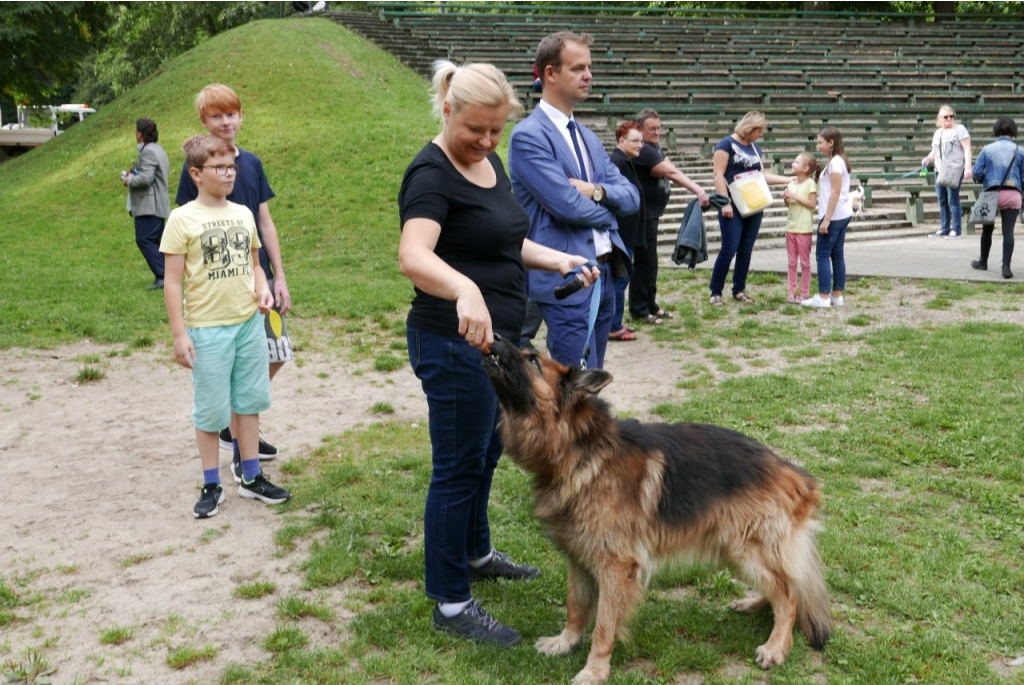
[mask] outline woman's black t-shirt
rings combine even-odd
[[[425,218],[436,222],[442,227],[434,252],[448,265],[471,280],[479,287],[490,315],[493,329],[508,340],[518,342],[526,308],[525,269],[521,254],[523,242],[529,231],[529,218],[513,195],[510,182],[499,157],[493,153],[487,156],[497,176],[494,188],[484,188],[471,183],[458,171],[439,147],[431,142],[416,157],[406,171],[398,197],[401,227],[410,219]],[[415,295],[406,325],[452,337],[458,337],[458,317],[455,302],[439,298],[415,288]]]
[[[725,179],[727,184],[732,183],[736,175],[742,173],[753,170],[763,170],[761,149],[754,144],[744,145],[731,136],[727,136],[717,143],[713,151],[725,151],[730,156],[724,174]]]
[[[609,155],[610,159],[628,181],[637,188],[640,198],[640,210],[634,214],[618,217],[617,220],[620,237],[627,248],[637,248],[646,246],[645,224],[644,222],[646,215],[645,194],[636,170],[631,162],[617,146]]]

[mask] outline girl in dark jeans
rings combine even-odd
[[[1000,187],[998,208],[1000,215],[1003,238],[1002,263],[1002,276],[1007,279],[1013,278],[1010,264],[1014,247],[1014,227],[1022,205],[1021,184],[1024,179],[1024,154],[1013,140],[1017,134],[1018,130],[1014,120],[1008,117],[999,117],[992,128],[997,140],[983,148],[976,161],[972,175],[983,184],[984,191]],[[982,223],[982,234],[980,244],[981,254],[980,259],[971,262],[972,268],[986,271],[995,223]]]

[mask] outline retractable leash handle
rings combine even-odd
[[[592,261],[588,261],[585,265],[578,267],[567,273],[565,279],[562,284],[556,287],[553,292],[554,295],[557,300],[562,300],[577,292],[584,287],[583,281],[577,277],[581,272],[583,267],[593,268],[598,265]]]

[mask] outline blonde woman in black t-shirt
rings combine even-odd
[[[460,67],[442,60],[434,65],[434,110],[443,122],[442,131],[420,152],[407,169],[398,198],[402,233],[399,248],[400,271],[414,283],[415,295],[406,324],[410,363],[427,396],[433,470],[425,507],[424,543],[426,595],[437,602],[432,618],[434,628],[484,643],[507,647],[519,643],[520,633],[492,618],[470,594],[470,581],[502,578],[521,581],[540,575],[537,567],[518,564],[491,545],[487,508],[492,476],[503,447],[497,427],[499,414],[496,396],[480,361],[496,335],[517,343],[526,307],[525,268],[557,271],[564,275],[587,262],[586,258],[558,252],[528,240],[529,219],[512,194],[510,181],[495,151],[510,115],[518,115],[523,109],[503,74],[490,64],[470,64]],[[579,277],[589,286],[600,272],[585,268]]]
[[[720,251],[713,267],[710,282],[710,305],[721,306],[727,276],[734,257],[735,261],[732,284],[732,297],[735,301],[748,304],[754,302],[746,292],[746,281],[754,245],[760,228],[762,217],[761,211],[743,218],[733,202],[718,209],[718,218],[722,235]],[[762,171],[768,184],[785,185],[796,178],[769,173],[762,163],[762,150],[755,144],[767,128],[767,122],[763,114],[753,111],[747,113],[735,126],[733,134],[719,141],[713,152],[713,171],[715,190],[720,194],[729,196],[729,186],[737,174],[750,171]]]

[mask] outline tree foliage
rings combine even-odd
[[[98,32],[106,22],[108,3],[76,2],[0,2],[0,91],[12,102],[25,103],[46,101],[64,91],[76,78],[81,65],[95,48],[98,41]]]
[[[120,2],[112,4],[110,24],[104,34],[104,47],[100,50],[92,67],[92,76],[96,81],[109,87],[114,95],[119,95],[155,73],[165,61],[196,46],[214,35],[256,19],[276,15],[279,3],[246,1],[228,2]]]

